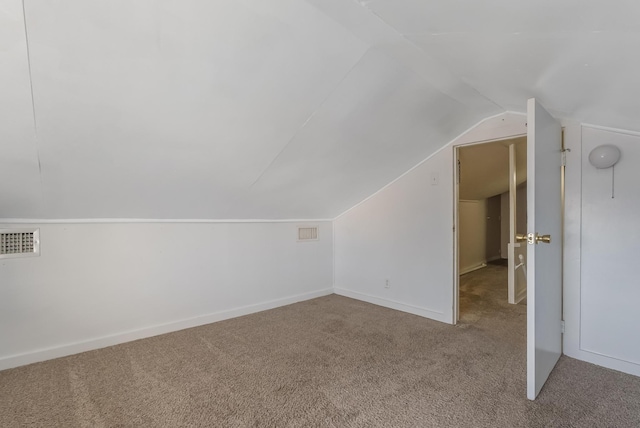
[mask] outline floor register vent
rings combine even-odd
[[[0,229],[0,258],[7,258],[24,257],[39,256],[40,252],[39,229]]]
[[[317,241],[318,239],[318,227],[299,226],[298,229],[298,241]]]

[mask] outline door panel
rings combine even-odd
[[[527,243],[527,397],[532,400],[536,398],[554,367],[562,352],[561,320],[562,314],[562,273],[561,162],[562,140],[560,124],[534,99],[529,99],[527,109],[528,113],[527,146],[527,227],[529,234],[551,235],[551,243]]]

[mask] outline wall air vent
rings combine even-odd
[[[39,229],[0,229],[0,258],[9,258],[24,257],[39,256],[40,254]]]
[[[298,241],[318,241],[318,227],[316,226],[311,227],[307,226],[298,226]]]

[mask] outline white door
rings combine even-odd
[[[528,233],[527,270],[527,397],[532,400],[536,398],[559,358],[562,351],[561,320],[562,314],[562,221],[561,163],[562,139],[560,124],[534,99],[529,99],[527,107],[528,116],[527,133],[527,229]],[[548,234],[551,242],[545,242]]]

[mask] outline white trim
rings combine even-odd
[[[299,302],[333,294],[333,288],[327,288],[321,290],[287,297],[212,313],[187,319],[172,322],[114,334],[79,342],[72,343],[11,356],[0,358],[0,371],[29,364],[89,351],[164,334],[208,324],[275,308]]]
[[[598,130],[611,132],[628,135],[633,136],[640,136],[640,132],[631,130],[627,130],[623,129],[596,125],[590,124],[586,124],[582,123],[581,126],[584,127]]]
[[[516,297],[515,295],[514,304],[518,304],[524,300],[527,296],[527,288],[524,288],[525,289],[520,291],[520,292]]]
[[[453,240],[452,246],[453,252],[453,273],[452,282],[453,286],[452,305],[452,313],[451,324],[455,325],[458,323],[460,316],[459,293],[460,287],[459,260],[459,217],[458,213],[459,207],[459,169],[458,165],[459,157],[459,148],[452,144],[452,152],[453,190],[452,206]]]
[[[487,264],[486,262],[483,262],[478,265],[472,267],[466,268],[460,270],[459,275],[463,275],[480,269],[484,268],[488,265]]]
[[[510,111],[506,112],[486,118],[447,145],[452,147],[453,153],[453,220],[452,218],[454,231],[453,236],[453,300],[452,317],[451,324],[456,324],[459,318],[460,294],[460,276],[471,271],[476,269],[469,269],[465,271],[460,271],[459,260],[459,202],[471,202],[466,200],[459,200],[458,166],[459,154],[459,148],[476,145],[485,144],[520,138],[526,138],[527,134],[526,125],[524,131],[521,125],[508,120],[504,127],[495,126],[489,130],[476,129],[484,123],[503,116],[503,121],[510,116],[515,116],[526,120],[527,115],[522,113]],[[486,135],[482,138],[480,135]]]
[[[332,235],[332,285],[333,289],[335,289],[336,283],[336,256],[335,258],[336,250],[336,242],[335,223],[333,222],[331,223]]]
[[[452,145],[456,148],[459,148],[475,146],[479,145],[496,143],[513,140],[526,139],[526,134],[513,134],[515,135],[510,135],[506,137],[492,138],[481,140],[469,142],[461,142],[460,144],[456,144]],[[461,200],[464,201],[472,201],[470,200]]]
[[[636,376],[640,376],[640,365],[613,357],[598,353],[593,351],[589,351],[581,348],[578,352],[575,352],[571,349],[562,350],[564,354],[570,357],[607,368]]]
[[[351,298],[384,307],[420,316],[438,321],[449,324],[451,324],[450,319],[442,312],[403,303],[388,299],[378,297],[363,293],[335,287],[333,292],[338,295]]]
[[[299,223],[312,222],[316,223],[323,222],[332,222],[334,219],[132,219],[116,218],[74,219],[17,219],[13,218],[5,219],[0,218],[0,224],[94,224],[127,223],[195,223],[199,224],[230,223]]]
[[[498,114],[485,118],[473,125],[435,151],[405,172],[372,194],[336,216],[333,220],[336,220],[375,196],[420,166],[443,150],[451,146],[451,144],[483,123],[501,116],[508,112],[503,112]]]

